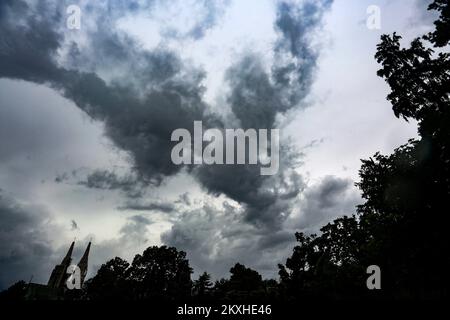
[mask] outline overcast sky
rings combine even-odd
[[[186,251],[195,275],[206,270],[215,278],[226,276],[233,263],[240,262],[259,271],[265,277],[277,277],[277,263],[284,262],[295,244],[294,232],[317,232],[322,225],[341,215],[355,213],[354,206],[362,201],[355,186],[361,159],[370,157],[376,152],[389,153],[416,135],[416,125],[395,118],[387,101],[388,87],[376,74],[377,66],[374,55],[381,34],[397,31],[408,41],[430,29],[434,17],[424,11],[428,1],[320,0],[316,1],[254,0],[201,0],[39,1],[0,1],[0,290],[20,279],[46,283],[55,263],[59,262],[76,237],[75,263],[91,238],[90,275],[106,260],[118,256],[129,260],[148,246],[165,244]],[[281,128],[281,168],[276,176],[263,177],[253,166],[175,166],[170,160],[170,133],[177,128],[192,128],[193,120],[201,120],[207,128]],[[377,4],[381,10],[381,30],[369,30],[366,25],[367,7]],[[81,29],[67,29],[67,7],[73,3],[81,8]]]

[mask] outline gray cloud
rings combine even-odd
[[[106,170],[94,170],[93,172],[89,173],[85,179],[77,182],[80,185],[86,186],[87,188],[105,190],[119,190],[123,192],[127,197],[132,198],[138,198],[142,197],[148,184],[146,181],[144,181],[135,175],[129,174],[119,176],[119,175],[113,172]],[[80,174],[80,171],[75,171],[74,175],[77,179]]]
[[[311,45],[310,36],[319,29],[323,15],[331,4],[330,0],[310,1],[300,4],[284,1],[278,2],[275,26],[278,36],[273,51],[275,59],[272,66],[265,66],[255,53],[248,54],[231,66],[226,77],[230,92],[227,100],[234,118],[230,123],[211,113],[209,107],[203,100],[203,71],[186,65],[177,54],[161,46],[152,51],[144,51],[137,41],[116,29],[115,24],[119,18],[140,8],[138,2],[119,1],[114,5],[106,7],[92,4],[83,11],[88,17],[98,17],[96,29],[83,29],[85,40],[82,44],[71,39],[71,33],[63,29],[65,6],[42,0],[32,6],[23,0],[0,2],[0,77],[30,81],[49,86],[68,98],[93,119],[102,123],[106,134],[116,146],[129,155],[131,167],[137,178],[121,177],[112,172],[101,170],[91,173],[80,183],[88,188],[134,191],[136,184],[143,188],[150,185],[159,186],[164,178],[178,173],[182,167],[173,165],[169,155],[173,145],[169,138],[173,130],[179,128],[191,129],[195,120],[202,120],[206,127],[226,127],[261,128],[273,128],[279,125],[277,117],[296,107],[302,107],[312,83],[319,50]],[[204,166],[186,169],[192,172],[207,192],[216,195],[223,194],[241,204],[243,211],[226,206],[219,212],[208,206],[183,214],[163,240],[182,249],[191,249],[194,263],[203,269],[209,266],[218,274],[229,267],[228,263],[239,261],[262,269],[272,268],[285,252],[278,247],[289,242],[288,234],[282,230],[283,222],[289,217],[298,196],[306,186],[301,175],[293,170],[298,158],[288,143],[283,148],[279,174],[271,177],[261,177],[257,166]],[[134,216],[122,230],[118,239],[101,245],[105,258],[122,239],[135,246],[146,244],[145,231],[150,222],[141,216]],[[216,18],[210,16],[191,34],[193,38],[202,36]],[[147,209],[168,212],[170,208],[149,203]],[[147,205],[143,204],[128,209],[141,210]],[[59,183],[67,177],[57,176]],[[150,1],[145,3],[150,8],[154,3]],[[263,253],[257,253],[260,248],[266,249]]]
[[[139,88],[132,87],[127,83],[109,85],[94,73],[80,72],[59,67],[55,61],[56,51],[62,44],[63,34],[51,28],[62,22],[56,11],[52,17],[51,10],[31,12],[19,6],[8,6],[8,2],[3,4],[6,8],[7,17],[2,20],[2,28],[0,50],[0,76],[48,84],[63,93],[94,119],[104,122],[106,133],[118,147],[129,153],[137,170],[153,184],[158,184],[164,176],[177,172],[180,168],[173,165],[170,159],[172,144],[168,142],[171,132],[176,128],[192,126],[194,120],[203,118],[204,104],[201,100],[201,86],[202,74],[194,70],[188,74],[181,70],[181,63],[175,54],[166,51],[142,52],[136,43],[126,37],[122,38],[116,33],[95,33],[92,40],[99,52],[95,57],[99,59],[105,57],[104,61],[138,61],[141,72],[128,74],[132,79],[127,81],[158,87],[146,93],[144,98],[138,99]],[[26,25],[22,26],[14,22],[14,17],[25,13],[29,16]],[[114,30],[112,25],[100,26],[99,30]],[[132,59],[140,53],[143,59]],[[131,71],[135,67],[132,62]],[[103,55],[102,50],[108,53]]]
[[[50,241],[55,237],[61,237],[62,229],[52,221],[52,218],[45,208],[39,206],[21,203],[6,194],[0,192],[0,290],[4,289],[16,281],[21,280],[28,281],[33,276],[33,281],[44,282],[48,281],[48,276],[56,257]]]
[[[172,203],[159,201],[160,202],[128,202],[124,205],[118,208],[121,210],[146,211],[159,211],[165,213],[171,213],[175,211],[176,207]]]
[[[36,12],[28,18],[28,25],[23,27],[15,24],[12,18],[24,10],[6,5],[9,15],[4,24],[7,31],[1,34],[0,56],[5,66],[0,75],[4,77],[16,78],[48,84],[60,91],[94,119],[102,121],[105,125],[106,133],[117,146],[130,154],[135,170],[150,184],[158,185],[164,177],[178,172],[180,167],[173,165],[170,159],[170,152],[173,145],[167,139],[175,128],[191,128],[194,120],[202,119],[206,124],[218,121],[205,116],[206,105],[202,100],[202,72],[184,67],[179,58],[173,53],[159,49],[153,52],[142,51],[132,39],[118,32],[114,32],[113,23],[117,16],[113,13],[106,19],[101,19],[97,30],[90,35],[96,49],[96,55],[90,55],[107,66],[114,62],[131,61],[125,82],[121,78],[109,84],[89,69],[89,62],[83,72],[66,69],[57,65],[55,61],[56,50],[61,46],[64,34],[52,29],[51,24],[61,23],[60,12],[45,11],[45,18],[52,17],[52,19],[41,19],[42,11]],[[323,13],[332,1],[318,1],[307,1],[303,5],[281,1],[278,6],[276,26],[280,37],[275,46],[276,63],[272,67],[272,74],[267,73],[260,62],[252,57],[245,57],[228,71],[228,81],[232,89],[229,100],[233,113],[244,128],[271,128],[275,126],[276,115],[296,106],[308,93],[318,53],[310,46],[308,34],[319,28]],[[288,178],[289,162],[285,172],[272,179],[260,177],[257,172],[259,168],[246,166],[227,166],[203,167],[198,170],[196,175],[208,191],[219,194],[223,193],[248,207],[247,221],[274,224],[288,212],[274,212],[289,209],[287,204],[278,202],[282,198],[288,198],[279,188],[270,194],[266,190],[282,186],[288,181],[300,188],[299,178],[293,171]],[[94,174],[86,185],[96,188],[97,182],[107,181],[113,176]],[[31,56],[24,46],[36,47],[36,56]],[[242,178],[224,180],[225,176]],[[286,151],[283,157],[288,158],[292,156]],[[287,194],[296,194],[290,189]],[[147,90],[143,96],[138,94]]]
[[[355,189],[351,180],[328,176],[316,184],[307,187],[292,205],[297,214],[289,216],[280,230],[273,229],[269,232],[252,224],[242,223],[242,216],[245,212],[225,202],[220,207],[206,203],[201,207],[184,211],[174,223],[171,229],[160,237],[163,242],[186,251],[195,271],[209,270],[216,278],[224,275],[232,265],[238,261],[258,270],[266,277],[277,277],[275,267],[277,263],[282,262],[290,254],[295,243],[295,232],[317,233],[322,225],[340,216],[354,213],[356,205],[360,203],[361,199],[359,194]]]
[[[146,231],[146,227],[152,223],[149,219],[144,216],[140,215],[137,215],[127,218],[128,222],[121,228],[120,232],[124,238],[136,238],[142,241],[146,242],[147,240],[145,237]]]
[[[317,232],[319,227],[340,216],[347,215],[352,215],[355,211],[355,206],[361,203],[361,198],[359,193],[356,189],[352,180],[331,176],[327,176],[318,183],[309,187],[303,194],[303,198],[299,203],[300,214],[293,223],[297,229],[309,232]]]
[[[209,192],[216,193],[224,193],[231,198],[239,202],[246,211],[243,217],[244,221],[254,224],[261,228],[272,230],[281,228],[283,221],[290,213],[293,202],[292,202],[305,186],[303,179],[299,174],[292,170],[282,169],[280,174],[268,178],[260,176],[255,167],[247,166],[239,166],[227,167],[223,166],[223,168],[213,167],[200,170],[198,177],[203,185],[207,186]]]
[[[267,71],[259,56],[254,54],[246,55],[227,71],[227,80],[231,90],[228,100],[233,113],[243,128],[277,128],[276,117],[291,109],[299,106],[310,90],[318,57],[318,50],[311,45],[311,36],[320,28],[323,15],[332,4],[330,0],[306,1],[302,4],[286,1],[278,1],[275,27],[278,33],[278,39],[274,48],[274,63],[271,67],[271,72]],[[223,193],[244,205],[247,210],[245,220],[270,229],[277,229],[288,216],[291,210],[289,198],[293,199],[305,187],[299,174],[290,169],[295,166],[298,155],[289,147],[289,143],[285,142],[281,152],[281,163],[279,175],[272,177],[258,176],[258,166],[241,166],[201,167],[196,173],[199,180],[208,191],[214,193]]]
[[[207,270],[216,278],[224,276],[235,263],[239,262],[256,269],[267,277],[276,277],[275,267],[278,262],[282,262],[289,253],[296,241],[292,232],[288,238],[287,232],[276,232],[269,236],[270,240],[266,241],[267,235],[265,231],[249,224],[242,223],[241,218],[243,211],[225,202],[221,207],[206,203],[201,207],[184,211],[170,230],[162,235],[161,239],[164,243],[186,251],[191,264],[197,273]]]
[[[176,202],[176,203],[180,203],[185,205],[190,206],[192,203],[189,192],[184,192],[186,193],[181,194]]]
[[[275,27],[278,37],[274,47],[274,63],[271,67],[271,74],[268,73],[257,55],[249,55],[244,57],[228,71],[228,81],[232,90],[228,99],[234,113],[244,128],[274,128],[277,113],[283,113],[297,106],[306,96],[309,92],[311,87],[319,52],[312,44],[311,40],[321,25],[323,16],[332,4],[332,0],[312,1],[308,0],[300,4],[295,2],[281,1],[277,2],[277,17],[275,23]]]

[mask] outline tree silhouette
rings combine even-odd
[[[139,299],[161,298],[170,299],[175,299],[190,296],[192,283],[190,277],[192,270],[189,265],[185,252],[179,251],[176,248],[163,246],[161,247],[154,246],[146,249],[142,255],[136,255],[128,271],[127,281],[131,284],[133,296]]]
[[[365,297],[374,295],[386,298],[434,298],[448,295],[448,278],[445,273],[450,265],[449,256],[448,222],[450,191],[450,55],[442,48],[437,53],[434,49],[449,45],[450,2],[446,1],[436,1],[429,7],[441,12],[435,31],[414,40],[408,48],[402,48],[400,44],[401,37],[395,33],[391,36],[383,34],[375,57],[382,67],[378,72],[379,76],[385,78],[391,89],[388,99],[392,104],[395,116],[408,120],[413,119],[417,121],[420,140],[411,140],[388,156],[378,153],[363,162],[359,173],[361,181],[357,184],[366,202],[358,207],[356,216],[340,218],[322,228],[320,236],[297,234],[298,245],[284,267],[280,265],[281,286],[288,296],[301,297],[312,297],[317,295],[333,298]],[[370,293],[365,287],[366,268],[373,264],[380,266],[383,276],[383,291]]]
[[[231,290],[242,291],[247,291],[247,292],[260,290],[263,286],[262,277],[257,271],[247,268],[243,264],[236,263],[230,270],[231,276],[229,281],[229,285]]]
[[[263,280],[261,275],[256,271],[246,267],[240,263],[236,263],[230,270],[231,275],[229,280],[223,279],[216,281],[215,285],[213,289],[213,294],[216,300],[260,300],[264,298],[267,292],[266,288],[266,284]],[[273,282],[268,282],[267,285],[273,285]]]
[[[17,282],[7,289],[1,292],[0,293],[0,300],[5,301],[20,301],[25,299],[26,292],[27,288],[27,284],[23,281],[19,281]]]
[[[85,285],[87,292],[88,298],[94,300],[126,299],[130,298],[130,289],[127,282],[127,278],[129,263],[121,258],[116,257],[101,266],[94,277],[86,281]]]
[[[436,10],[440,12],[440,17],[435,23],[436,30],[425,37],[425,39],[429,40],[438,47],[443,47],[447,45],[450,39],[450,7],[447,0],[435,0],[429,7],[430,10]]]
[[[116,258],[108,262],[101,267],[95,276],[86,283],[87,299],[107,299],[111,298],[141,300],[155,299],[168,300],[173,300],[190,296],[191,286],[191,282],[190,275],[192,270],[184,252],[178,251],[174,248],[165,246],[159,247],[154,246],[146,249],[142,255],[136,255],[131,265],[121,258]]]
[[[204,273],[200,275],[198,279],[193,283],[193,289],[194,295],[201,299],[207,297],[205,296],[209,296],[213,287],[213,283],[211,281],[211,276],[206,272],[204,272]]]

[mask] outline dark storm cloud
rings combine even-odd
[[[184,211],[168,232],[162,234],[161,239],[164,243],[186,251],[191,264],[197,273],[206,270],[216,278],[223,277],[235,263],[239,262],[256,269],[266,277],[276,277],[275,265],[282,262],[292,249],[295,239],[292,232],[288,236],[288,232],[281,231],[270,234],[250,224],[242,223],[242,211],[230,205],[225,202],[221,208],[207,203],[200,207]]]
[[[199,208],[193,209],[189,209],[182,214],[169,231],[161,235],[162,242],[168,245],[174,246],[187,252],[190,261],[195,271],[207,270],[217,277],[226,274],[230,267],[237,261],[248,262],[241,259],[244,258],[243,250],[247,252],[246,259],[251,255],[256,229],[240,222],[239,210],[226,205],[225,208],[218,208],[211,205],[205,204]]]
[[[40,83],[46,80],[50,80],[58,76],[59,72],[53,60],[53,55],[58,48],[62,37],[53,29],[53,24],[59,20],[54,16],[36,16],[30,11],[32,10],[26,2],[18,1],[4,2],[0,3],[0,11],[2,15],[0,22],[0,75],[7,78],[20,79]],[[26,19],[26,24],[19,23],[20,19]]]
[[[232,90],[228,99],[234,114],[240,121],[244,128],[274,128],[276,115],[298,106],[310,91],[319,53],[317,48],[313,48],[311,39],[321,26],[323,15],[332,4],[332,0],[313,1],[309,0],[300,4],[288,1],[278,1],[277,6],[277,18],[275,24],[275,29],[278,33],[278,37],[274,47],[274,63],[271,68],[271,74],[266,70],[257,55],[246,56],[228,71],[227,79]]]
[[[311,87],[318,57],[318,50],[311,45],[311,37],[320,28],[323,15],[332,4],[331,0],[307,1],[301,4],[293,2],[279,1],[277,7],[277,17],[275,26],[278,36],[274,49],[274,63],[271,68],[271,72],[267,71],[258,55],[254,54],[246,55],[227,71],[227,81],[231,90],[228,100],[233,113],[243,128],[267,129],[276,128],[276,117],[295,107],[301,107],[302,102],[309,92]],[[242,204],[247,210],[245,221],[270,229],[278,229],[289,214],[292,205],[288,199],[294,199],[301,191],[304,186],[302,179],[295,171],[290,170],[296,162],[297,155],[286,142],[281,151],[280,174],[272,177],[258,176],[258,166],[242,166],[202,167],[195,172],[199,180],[208,191],[214,193],[223,193]]]
[[[93,119],[104,124],[105,132],[115,145],[129,154],[134,172],[144,185],[159,185],[165,177],[178,173],[182,167],[173,165],[169,154],[174,144],[169,141],[172,130],[179,128],[192,129],[194,120],[202,120],[205,127],[218,126],[222,128],[229,125],[211,113],[202,98],[204,73],[200,70],[187,66],[177,54],[162,47],[146,52],[135,40],[116,29],[116,21],[128,11],[138,10],[138,3],[121,1],[114,6],[88,5],[83,12],[85,19],[92,15],[98,24],[94,30],[82,29],[86,37],[84,46],[69,39],[73,31],[65,30],[65,7],[61,5],[50,6],[48,1],[38,1],[38,5],[29,8],[24,1],[0,2],[0,77],[25,80],[48,85],[72,101]],[[208,207],[183,215],[163,240],[182,249],[191,249],[196,264],[201,267],[210,265],[213,258],[218,273],[231,267],[220,262],[242,261],[256,267],[267,267],[267,259],[275,260],[271,254],[279,244],[288,242],[288,236],[281,230],[284,221],[291,213],[295,200],[306,186],[301,176],[292,169],[298,158],[288,144],[283,146],[279,174],[269,177],[262,177],[258,166],[201,166],[191,170],[207,192],[216,195],[222,194],[242,204],[243,212],[226,207],[221,214]],[[303,100],[310,91],[319,51],[311,45],[310,36],[320,28],[322,17],[332,2],[328,0],[299,3],[278,1],[275,27],[278,37],[274,47],[274,64],[268,68],[255,53],[246,55],[230,67],[226,77],[230,92],[227,101],[240,128],[270,129],[277,126],[277,117],[296,107],[302,107]],[[109,171],[96,171],[81,182],[87,187],[114,190],[131,188],[132,180],[124,180]],[[122,229],[120,238],[132,239],[137,243],[146,242],[145,231],[149,222],[140,218],[132,218]],[[202,35],[202,28],[193,33],[194,38]],[[258,248],[266,248],[265,254],[258,253]],[[202,27],[208,27],[209,22],[203,22]],[[265,239],[270,231],[270,240]]]
[[[144,13],[150,20],[154,20],[153,14],[167,7],[184,5],[184,1],[176,2],[169,2],[162,0],[153,0],[141,1],[131,4],[126,1],[110,1],[88,4],[86,8],[81,7],[85,19],[95,20],[95,28],[83,27],[83,31],[86,35],[81,44],[76,41],[71,41],[66,53],[67,65],[80,71],[93,72],[104,75],[113,70],[123,70],[122,74],[115,74],[114,82],[124,83],[129,85],[141,94],[146,91],[160,87],[176,76],[180,80],[186,76],[193,79],[202,75],[197,75],[198,70],[188,70],[174,53],[164,49],[166,42],[172,38],[181,40],[187,38],[198,40],[204,36],[206,31],[214,27],[228,5],[228,0],[197,1],[194,6],[197,10],[196,22],[191,30],[175,30],[164,28],[160,31],[162,39],[160,45],[151,51],[142,50],[142,46],[126,33],[117,29],[118,23],[121,18],[130,18],[135,14]]]
[[[318,27],[321,25],[324,13],[331,7],[333,0],[323,0],[317,1],[309,0],[300,6],[282,1],[278,4],[276,27],[278,32],[282,34],[275,46],[275,56],[278,62],[273,67],[274,78],[279,90],[283,91],[285,105],[280,109],[283,111],[290,108],[298,103],[309,93],[313,80],[314,72],[316,67],[319,54],[319,50],[312,45],[313,39]]]
[[[359,193],[355,189],[353,180],[347,179],[331,176],[327,176],[321,180],[318,184],[312,186],[307,189],[304,194],[304,199],[299,203],[300,207],[300,215],[295,226],[301,230],[316,232],[318,230],[312,230],[330,221],[339,216],[353,214],[355,210],[355,206],[359,204],[361,200]]]
[[[180,168],[173,165],[170,158],[170,152],[172,145],[169,140],[171,132],[176,128],[191,127],[194,120],[203,118],[204,104],[201,99],[202,89],[200,83],[203,77],[201,73],[194,71],[188,74],[181,70],[181,63],[174,53],[159,51],[150,53],[142,52],[145,62],[132,80],[141,83],[145,73],[145,80],[152,79],[149,83],[158,87],[146,92],[145,96],[138,98],[140,88],[133,87],[128,84],[108,84],[96,74],[65,69],[57,65],[55,61],[56,50],[60,47],[63,35],[52,29],[52,25],[58,25],[62,22],[60,18],[45,19],[51,14],[39,12],[30,13],[21,6],[10,6],[3,4],[7,16],[2,22],[2,31],[0,35],[0,76],[48,84],[76,103],[79,107],[93,118],[104,123],[107,134],[118,147],[129,152],[138,171],[148,179],[149,183],[158,184],[163,177],[177,172]],[[115,61],[121,61],[140,51],[137,44],[130,39],[110,32],[104,35],[105,39],[95,44],[102,54],[102,42],[106,48],[107,57]],[[13,19],[24,12],[28,14],[27,26],[18,25]],[[94,35],[95,41],[100,38],[97,31]],[[112,26],[102,28],[112,30]],[[132,58],[125,61],[134,61]]]
[[[282,246],[287,247],[285,246],[294,243],[295,237],[291,231],[282,230],[280,231],[279,231],[261,238],[258,243],[258,246],[259,250],[264,250],[278,248],[276,247]]]
[[[275,265],[285,260],[296,243],[294,233],[300,231],[308,233],[317,233],[320,226],[339,216],[353,214],[356,205],[361,201],[359,193],[354,189],[352,180],[329,176],[319,182],[308,187],[302,194],[302,199],[294,202],[299,214],[290,216],[280,230],[268,230],[249,224],[242,223],[243,210],[230,205],[225,202],[221,208],[206,204],[199,208],[184,211],[174,224],[170,230],[160,237],[163,242],[186,251],[196,272],[207,270],[217,277],[225,275],[231,266],[238,261],[254,268],[267,277],[276,277]]]
[[[198,180],[207,192],[216,195],[224,194],[241,204],[245,210],[243,218],[245,222],[251,223],[265,229],[271,230],[280,228],[285,218],[289,215],[292,206],[292,202],[304,188],[305,184],[301,175],[291,169],[295,164],[295,155],[290,151],[283,152],[281,149],[280,169],[278,174],[271,176],[261,176],[259,172],[259,166],[245,165],[223,166],[203,166],[194,171]]]
[[[200,98],[198,78],[191,84],[189,80],[179,79],[174,79],[166,83],[163,88],[147,93],[143,100],[137,99],[132,89],[115,85],[108,86],[105,82],[93,74],[79,74],[70,72],[63,79],[65,95],[71,99],[94,119],[101,120],[105,125],[106,132],[116,146],[129,153],[133,161],[133,165],[146,181],[152,184],[159,184],[164,176],[176,173],[180,168],[172,164],[170,153],[173,146],[169,139],[172,131],[178,128],[191,127],[194,120],[202,118],[204,106]]]
[[[159,201],[160,202],[132,202],[128,201],[125,205],[118,208],[118,209],[123,210],[144,211],[159,211],[165,213],[170,213],[174,212],[176,208],[175,207],[172,203]]]
[[[77,183],[91,189],[110,190],[118,190],[124,193],[127,197],[132,198],[138,198],[142,197],[148,184],[144,181],[135,175],[129,174],[123,175],[119,175],[114,172],[106,170],[95,170],[87,175],[87,177]],[[74,171],[74,176],[76,179],[80,175],[79,171]]]
[[[152,223],[149,219],[144,216],[140,215],[137,215],[127,218],[128,222],[121,228],[120,233],[125,237],[136,237],[141,238],[144,234],[145,236],[147,226],[151,224]]]
[[[61,232],[60,228],[53,224],[50,216],[44,208],[20,203],[4,193],[0,192],[0,290],[4,289],[16,281],[23,280],[28,281],[32,275],[35,281],[47,281],[46,275],[51,269],[51,264],[54,259],[54,251],[50,243],[50,238],[59,236]]]
[[[28,25],[20,26],[14,23],[14,17],[25,10],[21,7],[17,8],[3,4],[8,8],[7,19],[2,20],[6,31],[1,33],[0,57],[4,67],[0,75],[48,84],[73,101],[92,118],[103,122],[107,134],[117,146],[130,154],[135,169],[147,184],[158,185],[164,177],[178,172],[181,168],[172,164],[170,153],[173,145],[168,139],[175,128],[191,128],[194,120],[203,120],[207,128],[211,122],[217,123],[213,116],[205,117],[206,106],[202,99],[203,88],[201,84],[203,72],[185,67],[176,54],[161,49],[151,52],[143,51],[134,40],[114,29],[114,21],[120,16],[112,7],[108,7],[106,18],[99,20],[96,30],[88,34],[96,51],[88,56],[80,54],[87,62],[81,72],[61,67],[55,61],[56,52],[62,45],[64,33],[52,29],[52,25],[60,25],[63,21],[60,12],[44,11],[28,12]],[[280,36],[274,48],[276,58],[270,74],[255,57],[245,57],[228,70],[227,78],[232,90],[228,100],[234,114],[244,128],[271,128],[275,126],[276,116],[298,105],[308,92],[317,58],[316,50],[310,46],[308,34],[315,32],[320,25],[323,12],[329,7],[331,1],[308,1],[302,5],[283,1],[278,4],[276,27]],[[201,167],[196,174],[198,179],[209,192],[226,195],[239,202],[248,209],[246,220],[270,227],[276,227],[289,214],[290,206],[285,200],[301,191],[301,179],[296,172],[289,172],[291,152],[284,152],[282,171],[277,177],[260,177],[256,166],[223,166]],[[107,82],[94,73],[100,69],[98,65],[109,67],[115,63],[121,66],[124,62],[128,63],[126,78]],[[92,187],[117,187],[111,176],[95,174],[85,185]],[[94,8],[98,17],[105,8],[99,6]],[[95,58],[95,68],[88,62]],[[287,193],[283,191],[285,186],[289,187]]]

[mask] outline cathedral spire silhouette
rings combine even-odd
[[[66,255],[63,259],[61,263],[61,264],[55,266],[52,272],[48,282],[48,286],[52,288],[64,288],[65,284],[66,281],[69,275],[66,273],[67,269],[70,265],[72,260],[72,255],[74,247],[75,241],[73,241]]]
[[[72,260],[72,255],[74,247],[75,241],[73,241],[70,246],[68,251],[66,255],[63,259],[61,263],[62,264],[66,264],[70,265],[70,264]]]
[[[87,274],[88,266],[88,259],[91,245],[91,241],[90,241],[85,251],[78,264],[79,269],[80,267],[81,275],[81,283],[82,285]]]

